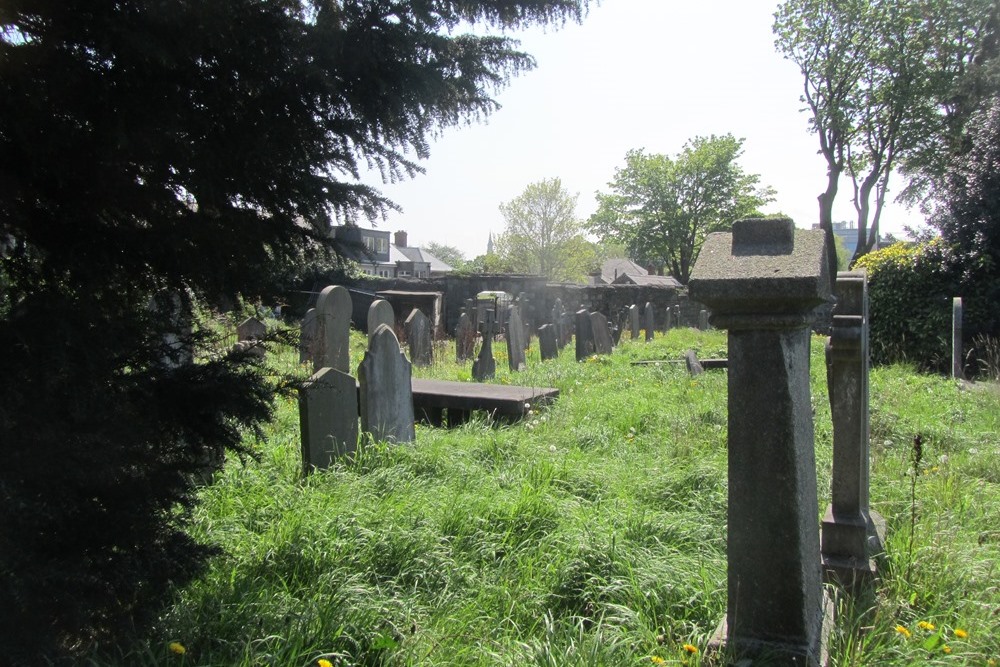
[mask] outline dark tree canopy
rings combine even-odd
[[[462,26],[480,22],[503,28],[580,19],[587,0],[134,0],[5,0],[0,6],[0,350],[0,590],[0,633],[7,660],[31,662],[39,649],[52,655],[129,626],[142,610],[151,611],[167,586],[195,574],[206,553],[184,534],[193,474],[226,448],[238,448],[244,431],[269,416],[273,387],[254,360],[236,355],[207,357],[179,313],[193,303],[221,305],[242,294],[264,294],[287,268],[330,253],[328,220],[376,216],[393,205],[357,179],[359,167],[376,166],[387,180],[413,176],[434,132],[493,112],[493,90],[534,63],[509,37],[462,35]]]

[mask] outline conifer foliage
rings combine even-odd
[[[33,664],[41,652],[53,659],[142,621],[172,584],[194,577],[210,549],[185,535],[193,476],[224,449],[238,449],[244,432],[269,416],[274,388],[255,361],[235,354],[207,357],[179,312],[195,304],[220,305],[240,294],[261,295],[286,268],[332,251],[325,233],[330,218],[376,217],[393,206],[378,191],[357,181],[359,167],[375,166],[387,180],[413,176],[434,132],[485,116],[496,108],[492,92],[534,63],[508,36],[463,34],[470,23],[503,28],[580,19],[587,0],[262,0],[5,0],[0,6],[0,363],[0,634],[6,659]]]

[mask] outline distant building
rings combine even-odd
[[[673,276],[649,275],[634,275],[626,273],[621,275],[610,284],[629,284],[643,286],[654,286],[678,288],[682,286]]]
[[[677,280],[670,276],[658,275],[654,266],[643,267],[635,262],[627,259],[618,258],[606,260],[602,265],[599,271],[591,272],[589,282],[594,285],[607,284],[626,284],[675,287],[681,286]]]
[[[333,236],[342,242],[342,250],[345,256],[358,264],[361,271],[369,275],[391,278],[402,277],[425,278],[444,274],[454,271],[452,267],[423,248],[407,246],[407,232],[398,230],[390,243],[390,232],[349,225],[340,225],[332,229]]]

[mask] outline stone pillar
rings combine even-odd
[[[873,578],[876,572],[874,556],[881,552],[885,533],[884,519],[869,510],[869,380],[868,301],[866,273],[859,272],[839,272],[836,284],[837,300],[832,319],[832,334],[827,347],[828,382],[833,426],[833,459],[831,504],[827,509],[822,523],[821,548],[825,577],[850,588]]]
[[[713,643],[731,648],[738,657],[767,657],[771,664],[821,665],[826,663],[826,639],[832,619],[832,604],[822,591],[813,423],[810,396],[810,327],[814,309],[830,297],[830,282],[822,231],[795,230],[791,219],[745,219],[735,222],[732,233],[711,233],[701,250],[689,284],[691,298],[709,307],[713,326],[729,330],[728,421],[728,610]]]
[[[952,376],[956,379],[964,379],[963,342],[962,320],[963,316],[963,306],[961,297],[954,297],[953,302],[952,351]]]

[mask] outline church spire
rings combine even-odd
[[[494,243],[492,233],[491,231],[489,234],[486,252],[487,255],[492,255],[494,252]]]

